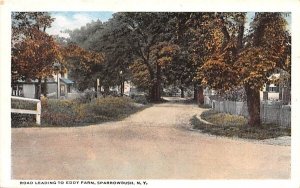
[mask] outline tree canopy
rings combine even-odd
[[[202,80],[202,83],[215,89],[226,91],[241,85],[245,88],[247,99],[247,103],[250,117],[249,124],[253,126],[260,126],[260,99],[259,92],[270,76],[277,69],[290,69],[289,65],[290,47],[290,36],[286,29],[287,24],[281,13],[256,13],[253,21],[250,25],[250,31],[245,34],[245,13],[227,13],[225,14],[216,14],[215,18],[215,22],[220,24],[215,27],[216,33],[209,44],[217,46],[216,50],[208,56],[207,60],[199,70],[198,75]]]
[[[22,79],[33,79],[42,78],[46,76],[51,75],[51,68],[52,64],[56,59],[60,59],[59,50],[59,46],[54,42],[53,38],[45,33],[46,28],[51,27],[53,20],[48,13],[44,12],[12,12],[12,70],[13,80]]]

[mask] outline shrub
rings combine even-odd
[[[52,125],[64,125],[66,126],[76,124],[80,122],[80,118],[78,112],[75,110],[79,107],[80,103],[77,103],[70,100],[62,100],[48,99],[50,100],[45,100],[42,104],[42,123],[44,123]]]
[[[91,90],[86,90],[82,93],[80,93],[78,98],[72,100],[79,103],[88,103],[92,101],[94,98],[95,100],[96,94],[96,92]]]
[[[80,124],[101,122],[105,121],[113,120],[125,117],[132,113],[137,112],[140,108],[136,106],[132,100],[128,98],[118,97],[107,97],[105,98],[100,98],[92,100],[91,102],[85,103],[78,102],[78,100],[49,100],[43,101],[42,114],[42,123],[49,125],[63,126],[82,125]]]
[[[147,99],[145,95],[133,95],[132,98],[134,102],[141,104],[148,104],[148,103]]]

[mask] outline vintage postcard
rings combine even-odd
[[[221,2],[192,1],[182,2],[117,1],[107,2],[101,1],[39,2],[31,0],[26,2],[1,1],[1,137],[1,187],[164,187],[168,186],[205,187],[299,187],[300,161],[298,117],[299,95],[297,70],[299,69],[299,24],[296,23],[299,17],[299,2],[260,2],[242,3],[237,1]]]

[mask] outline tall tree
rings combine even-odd
[[[171,37],[169,34],[169,28],[168,22],[170,21],[168,13],[137,13],[119,13],[115,15],[115,19],[119,20],[127,30],[129,29],[130,31],[127,36],[130,40],[128,41],[130,45],[135,60],[133,61],[136,63],[134,67],[142,66],[149,76],[148,85],[148,90],[151,101],[157,101],[161,100],[161,83],[162,77],[161,66],[158,61],[157,54],[157,49],[154,48],[161,46],[158,43],[169,41]]]
[[[52,22],[55,20],[46,12],[13,12],[12,15],[12,71],[12,80],[25,79],[38,79],[38,84],[37,97],[39,97],[41,93],[41,81],[49,76],[53,75],[54,70],[53,66],[56,61],[62,61],[59,47],[56,43],[52,37],[45,33],[46,29],[50,27]]]
[[[213,13],[209,13],[203,12],[199,13],[193,12],[188,12],[184,13],[175,13],[175,24],[176,22],[175,31],[175,37],[176,35],[175,43],[179,45],[181,49],[181,52],[179,58],[177,58],[177,65],[173,66],[179,70],[174,72],[177,74],[181,84],[187,86],[193,85],[194,89],[194,99],[197,103],[202,104],[204,103],[203,88],[201,84],[201,80],[196,76],[198,67],[202,66],[209,52],[210,52],[206,45],[209,38],[210,27],[206,27],[206,22],[209,22],[211,18]]]
[[[244,86],[246,94],[249,117],[248,125],[253,126],[261,126],[260,115],[260,97],[259,92],[263,85],[267,81],[269,76],[274,72],[276,68],[283,67],[285,60],[288,56],[288,34],[286,31],[286,22],[281,13],[256,13],[254,20],[251,25],[251,31],[247,34],[244,32],[246,15],[245,13],[216,13],[214,21],[210,23],[215,25],[215,32],[212,33],[213,37],[210,43],[216,49],[201,68],[198,76],[202,79],[202,83],[211,86],[212,88],[219,89],[224,91],[229,90],[239,85]]]
[[[86,50],[80,47],[75,44],[69,44],[63,48],[63,54],[64,60],[68,62],[66,66],[70,72],[70,75],[72,78],[76,82],[78,90],[82,91],[88,88],[94,87],[94,84],[96,81],[97,76],[95,76],[102,68],[103,65],[104,55],[101,53],[94,52]]]
[[[70,41],[75,43],[86,50],[87,50],[103,54],[105,55],[101,64],[101,67],[95,67],[93,70],[93,80],[98,79],[100,80],[100,85],[103,86],[106,94],[109,92],[109,87],[112,86],[120,85],[124,87],[124,82],[129,78],[129,72],[127,68],[130,61],[131,56],[131,52],[129,49],[128,40],[126,35],[129,30],[123,27],[121,22],[116,19],[111,19],[107,22],[103,23],[99,21],[94,22],[90,23],[83,27],[79,29],[73,31],[69,31],[70,37]]]

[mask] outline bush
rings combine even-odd
[[[119,119],[127,116],[133,113],[138,111],[140,108],[136,106],[132,100],[128,98],[118,97],[108,97],[102,98],[95,99],[90,102],[86,103],[79,102],[78,100],[47,100],[43,101],[42,106],[42,123],[49,125],[62,126],[67,126],[80,125],[88,123],[93,123]]]
[[[147,99],[145,95],[134,95],[130,98],[132,98],[134,102],[141,104],[148,104],[148,103]]]
[[[133,105],[133,101],[127,98],[119,97],[107,97],[105,98],[101,98],[96,100],[91,103],[87,103],[87,104],[83,106],[83,111],[87,114],[86,118],[87,117],[86,121],[90,122],[114,119],[123,117],[136,111],[136,107]]]
[[[80,103],[78,103],[68,100],[60,100],[51,99],[43,101],[42,106],[42,123],[44,124],[57,125],[66,125],[66,126],[79,123],[80,122],[80,118],[79,114],[76,109],[80,106]]]
[[[94,91],[90,90],[86,90],[82,93],[80,93],[78,98],[72,100],[79,103],[88,103],[92,101],[94,99],[95,99],[97,93]]]

